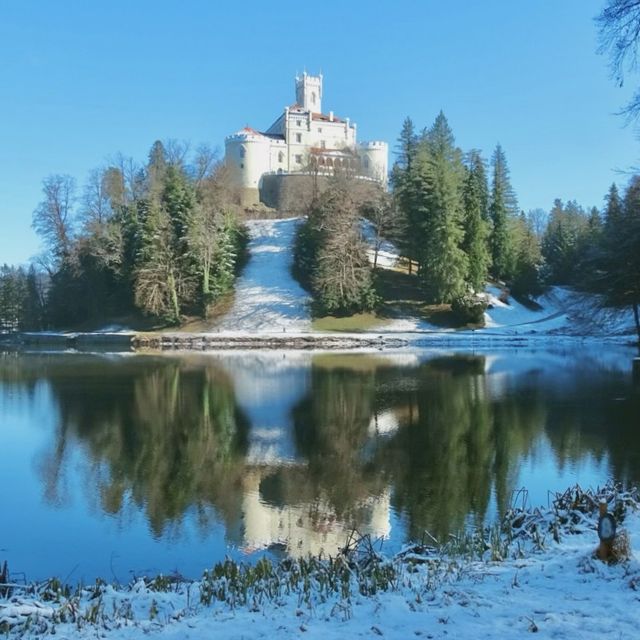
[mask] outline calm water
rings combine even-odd
[[[511,504],[515,490],[526,486],[531,504],[547,504],[548,490],[561,490],[576,482],[591,487],[613,478],[629,483],[640,481],[640,388],[631,381],[631,351],[605,346],[551,351],[513,350],[481,353],[407,352],[396,354],[317,354],[294,352],[167,355],[0,354],[0,561],[6,558],[13,573],[24,572],[30,580],[56,575],[71,581],[103,578],[125,582],[135,575],[174,571],[193,577],[224,556],[242,557],[267,549],[295,554],[337,550],[352,529],[384,539],[384,547],[392,551],[409,539],[421,538],[425,529],[437,536],[493,519]]]

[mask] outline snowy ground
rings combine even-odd
[[[292,277],[290,272],[292,260],[292,245],[299,219],[284,219],[282,220],[256,220],[247,222],[250,235],[249,250],[250,258],[235,287],[235,300],[232,308],[216,328],[221,331],[276,332],[285,330],[302,331],[309,330],[311,322],[308,308],[309,296]]]
[[[357,566],[352,565],[351,594],[347,597],[322,586],[327,572],[315,571],[310,574],[310,597],[301,596],[301,578],[293,589],[292,572],[268,573],[252,583],[246,602],[238,602],[247,591],[234,592],[228,577],[192,583],[164,584],[140,580],[126,589],[103,585],[85,588],[80,597],[67,597],[41,587],[37,596],[18,591],[10,598],[0,598],[0,629],[10,637],[34,638],[53,633],[59,638],[96,638],[127,640],[144,636],[161,639],[214,638],[244,639],[305,637],[314,640],[328,640],[348,637],[427,638],[511,638],[535,631],[542,638],[568,639],[637,638],[640,621],[640,563],[633,555],[618,564],[606,565],[593,557],[597,542],[595,527],[597,508],[595,504],[589,512],[573,509],[515,512],[510,516],[515,537],[508,549],[508,559],[495,559],[501,545],[487,544],[482,559],[470,560],[438,554],[425,548],[408,550],[394,559],[377,561],[374,572],[366,569],[370,556],[356,557]],[[396,571],[389,588],[364,597],[358,590],[372,583],[368,579],[390,567]],[[640,515],[630,508],[623,523],[633,551],[640,545]],[[200,600],[208,585],[216,594],[208,605]],[[559,527],[559,541],[554,541],[553,526]]]
[[[237,282],[234,306],[214,330],[225,333],[269,333],[306,334],[312,331],[308,295],[291,276],[292,244],[299,219],[248,221],[251,239],[249,246],[250,260]],[[417,317],[406,317],[384,322],[370,329],[370,333],[400,333],[445,334],[445,339],[465,339],[486,335],[491,338],[541,335],[620,336],[633,333],[634,328],[631,310],[603,309],[596,298],[559,287],[552,287],[547,294],[539,299],[540,309],[531,310],[510,297],[503,303],[500,289],[491,285],[487,289],[490,306],[485,315],[486,327],[475,332],[445,331]],[[384,241],[381,247],[377,263],[383,268],[391,268],[396,264],[398,257],[394,244]],[[369,244],[373,243],[372,227],[363,222],[363,233]],[[369,256],[373,262],[373,249]]]

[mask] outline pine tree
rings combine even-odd
[[[409,274],[412,274],[412,266],[414,261],[418,262],[422,259],[426,235],[425,221],[428,217],[429,177],[429,151],[424,141],[419,145],[410,167],[402,175],[402,180],[397,183],[394,192],[395,198],[400,210],[403,230],[402,252],[409,260]]]
[[[514,217],[517,213],[517,201],[510,182],[509,172],[505,154],[500,144],[498,144],[492,157],[493,177],[489,210],[492,224],[491,240],[492,260],[492,272],[496,278],[505,279],[510,276],[510,268],[513,264],[513,248],[510,241],[509,232],[509,219]]]
[[[604,235],[604,277],[607,298],[613,305],[630,305],[633,311],[638,339],[640,345],[640,176],[634,176],[631,180],[624,197],[621,209],[612,208],[612,203],[617,204],[610,189]]]
[[[444,114],[440,112],[426,138],[428,153],[422,175],[425,181],[421,186],[421,200],[416,203],[424,217],[422,221],[423,236],[422,257],[420,261],[420,276],[428,300],[438,303],[448,302],[465,293],[468,264],[467,259],[461,247],[464,234],[461,224],[462,220],[462,186],[464,171],[460,150],[456,148],[453,134]]]
[[[519,216],[510,220],[510,237],[512,242],[514,261],[510,283],[511,292],[516,296],[527,297],[538,295],[543,292],[542,272],[543,260],[541,252],[540,242],[534,230],[531,221],[523,211]]]
[[[469,267],[468,274],[468,282],[476,292],[484,290],[491,258],[488,245],[489,227],[487,222],[488,214],[488,188],[484,162],[479,152],[474,150],[469,153],[467,173],[464,186],[463,197],[464,221],[464,239],[461,247],[467,255]]]
[[[590,238],[589,218],[583,209],[574,201],[569,201],[564,206],[561,200],[555,199],[549,218],[549,223],[542,240],[542,248],[545,259],[550,270],[551,281],[556,283],[575,284],[581,277],[581,266]]]
[[[607,228],[614,226],[618,224],[623,214],[623,203],[617,187],[613,182],[605,198],[605,202],[606,204],[604,216],[604,223]]]
[[[409,170],[417,149],[418,139],[413,122],[410,117],[406,117],[403,124],[396,146],[396,153],[397,157],[396,164],[402,170]]]

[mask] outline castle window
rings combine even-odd
[[[322,133],[322,127],[318,127],[317,131],[319,132],[317,133]]]
[[[240,168],[243,169],[244,167],[244,163],[240,163]]]
[[[297,120],[296,123],[298,127],[302,126],[302,124],[301,120]]]
[[[365,157],[363,162],[364,166],[365,169],[369,169],[369,161],[368,157]]]
[[[299,133],[297,133],[296,136],[296,141],[297,143],[301,143],[302,141],[302,135]]]
[[[314,106],[316,103],[316,93],[314,92],[312,92],[311,96],[312,100],[311,101]]]
[[[284,155],[282,151],[281,150],[278,154],[278,162],[281,163],[282,163],[284,159]]]
[[[322,157],[321,156],[319,163],[320,165],[324,166],[325,164],[325,159]]]
[[[321,139],[320,145],[322,149],[326,148],[326,141],[322,140]]]
[[[298,164],[302,164],[302,155],[298,154],[299,155],[295,155],[295,162]]]
[[[246,151],[245,147],[241,146],[239,152],[240,158],[244,158],[246,153]]]

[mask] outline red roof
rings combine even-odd
[[[240,131],[247,133],[259,135],[264,135],[262,134],[256,130],[248,126],[246,126]]]
[[[318,113],[312,113],[312,119],[316,121],[324,121],[328,122],[331,121],[339,123],[345,122],[343,120],[335,116],[333,116],[333,120],[331,120],[330,116],[326,114]]]

